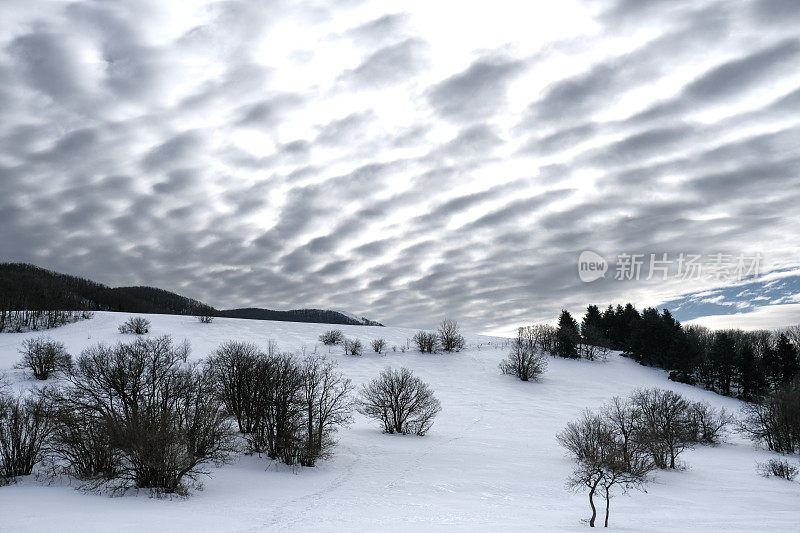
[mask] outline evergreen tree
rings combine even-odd
[[[716,334],[714,342],[709,353],[709,360],[712,366],[714,372],[715,378],[714,382],[720,393],[730,395],[734,375],[735,349],[732,339],[726,332],[720,332]]]
[[[784,384],[789,383],[797,373],[799,367],[797,350],[784,333],[781,333],[775,347],[776,371],[776,377]]]
[[[670,379],[683,383],[691,384],[695,384],[696,380],[694,376],[699,358],[697,353],[684,330],[679,327],[674,335],[670,349],[670,360],[672,361]]]
[[[556,352],[558,356],[569,358],[579,358],[577,347],[580,337],[577,323],[570,313],[566,310],[562,310],[558,323]]]
[[[603,319],[598,307],[595,305],[589,305],[581,323],[581,333],[590,328],[596,328],[601,332],[603,329]]]
[[[741,398],[747,401],[760,397],[766,392],[767,386],[763,371],[758,363],[755,356],[755,352],[751,343],[747,342],[742,345],[737,358],[738,360],[737,384]]]

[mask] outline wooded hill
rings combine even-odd
[[[246,308],[226,310],[218,310],[200,301],[158,288],[143,286],[119,287],[113,288],[87,279],[55,272],[29,264],[19,263],[0,263],[0,311],[27,310],[115,311],[120,312],[185,315],[208,315],[234,318],[357,325],[382,325],[365,318],[357,319],[336,311],[313,309],[303,309],[283,311],[255,308]]]

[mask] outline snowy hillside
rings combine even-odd
[[[341,370],[358,386],[387,366],[410,368],[433,387],[443,409],[426,437],[384,435],[377,424],[356,413],[354,425],[341,431],[334,457],[313,468],[288,468],[254,456],[240,456],[230,464],[213,469],[203,488],[185,499],[153,499],[144,494],[119,497],[82,493],[69,486],[28,479],[0,489],[0,529],[6,531],[463,531],[578,530],[587,527],[580,521],[588,515],[587,495],[567,492],[563,484],[572,467],[554,436],[586,407],[595,408],[614,395],[626,395],[636,388],[656,386],[673,389],[693,400],[701,400],[737,412],[739,401],[666,380],[665,374],[612,354],[607,362],[551,359],[541,382],[524,383],[498,372],[498,362],[508,354],[504,339],[466,334],[467,350],[451,355],[423,355],[412,349],[400,351],[415,331],[390,327],[338,326],[348,336],[363,340],[385,337],[391,350],[383,357],[366,349],[362,357],[345,357],[338,346],[324,347],[316,339],[330,325],[218,318],[208,325],[188,316],[148,315],[153,325],[151,335],[171,334],[178,340],[190,340],[195,358],[201,358],[229,338],[266,345],[271,338],[283,350],[329,351]],[[737,435],[730,435],[729,443],[716,447],[698,447],[684,453],[685,471],[658,472],[646,492],[617,497],[612,503],[611,529],[634,531],[796,531],[800,515],[800,484],[758,476],[754,464],[774,455],[755,447]],[[48,331],[74,355],[90,344],[133,339],[116,331],[128,314],[96,313],[95,318]],[[36,385],[23,371],[14,369],[21,341],[38,333],[0,334],[0,370],[13,388],[22,389]]]

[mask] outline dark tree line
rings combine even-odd
[[[16,263],[0,263],[0,331],[12,331],[46,329],[74,321],[85,316],[79,311],[113,311],[139,313],[195,315],[205,314],[216,315],[217,311],[201,302],[165,290],[149,287],[123,287],[113,288],[82,278],[57,273],[28,264]]]
[[[762,330],[748,331],[734,329],[715,332],[700,326],[682,326],[667,309],[646,308],[640,313],[631,303],[624,305],[610,306],[601,312],[597,306],[589,305],[580,326],[567,311],[562,311],[557,331],[555,353],[565,357],[578,357],[591,346],[599,346],[616,350],[644,365],[658,367],[669,371],[670,380],[699,385],[724,395],[735,396],[748,401],[759,399],[790,383],[800,369],[798,354],[800,335],[798,327],[778,332]]]

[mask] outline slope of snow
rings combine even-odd
[[[0,489],[0,528],[4,531],[443,531],[515,531],[536,529],[573,531],[587,527],[580,520],[588,516],[587,495],[567,492],[563,485],[572,465],[555,441],[555,434],[584,408],[595,408],[614,395],[626,395],[638,387],[662,386],[737,412],[740,402],[667,380],[663,372],[642,367],[616,355],[604,363],[552,359],[541,383],[524,383],[499,373],[497,366],[508,350],[503,339],[467,334],[468,350],[452,355],[423,355],[411,350],[379,356],[367,349],[363,357],[349,357],[319,344],[316,337],[332,325],[223,319],[205,326],[192,317],[152,315],[153,335],[171,333],[177,340],[190,339],[194,357],[204,357],[226,339],[241,339],[263,344],[274,339],[282,350],[317,349],[329,354],[358,386],[387,366],[406,366],[432,385],[444,408],[426,437],[383,435],[377,424],[357,414],[353,425],[340,433],[334,457],[312,469],[291,469],[254,456],[241,456],[232,463],[212,470],[202,489],[185,499],[154,499],[142,494],[114,498],[80,492],[61,484],[46,485],[31,478]],[[733,434],[726,445],[692,449],[681,455],[688,468],[678,472],[658,472],[645,493],[635,492],[612,499],[611,528],[632,531],[796,531],[800,513],[800,484],[757,476],[754,463],[774,456]],[[94,318],[47,332],[75,354],[91,343],[133,339],[115,332],[127,313],[97,313]],[[15,389],[36,386],[22,371],[13,369],[20,341],[37,333],[0,334],[0,369]],[[365,341],[384,336],[390,346],[403,346],[415,331],[389,327],[333,326]]]

